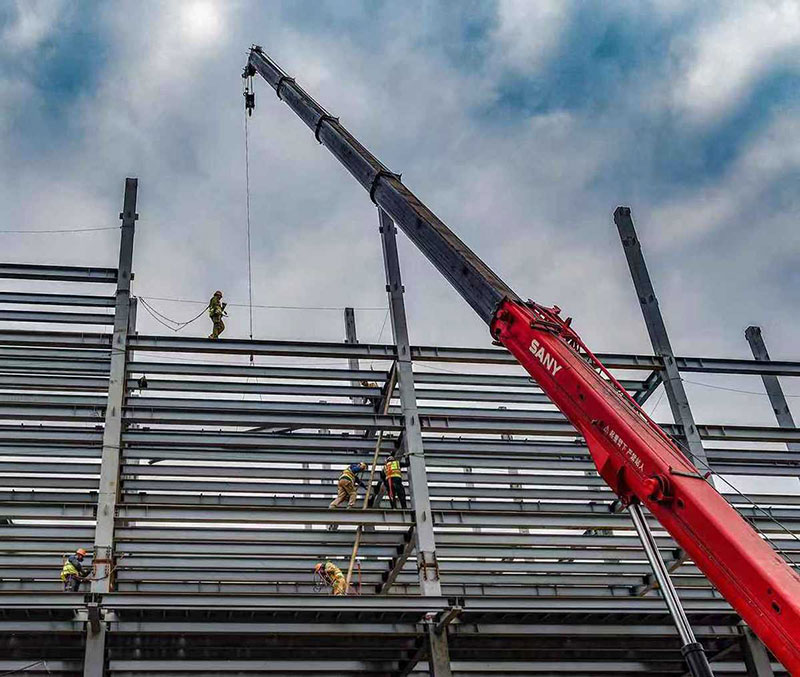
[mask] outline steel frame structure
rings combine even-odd
[[[409,345],[394,225],[378,211],[394,340],[388,345],[358,343],[353,311],[346,311],[344,343],[195,338],[137,335],[131,287],[136,183],[127,181],[118,268],[0,264],[1,279],[52,281],[53,293],[0,291],[0,322],[0,366],[0,669],[66,675],[457,675],[683,675],[681,643],[629,517],[608,510],[613,495],[596,475],[582,439],[504,350]],[[759,332],[748,330],[755,360],[674,356],[632,225],[617,220],[640,296],[655,355],[603,354],[602,359],[640,403],[665,386],[676,421],[663,427],[672,434],[697,443],[714,471],[727,476],[799,477],[799,439],[777,378],[800,376],[800,361],[770,361]],[[716,676],[786,674],[657,523],[647,518],[695,635],[705,648]],[[775,427],[694,422],[679,374],[696,372],[761,377],[779,420]],[[411,510],[328,510],[336,467],[371,456],[380,430],[383,452],[401,453],[411,491]],[[788,492],[728,496],[734,505],[790,558],[800,557],[800,494]],[[365,527],[359,555],[361,595],[341,599],[315,592],[310,570],[319,559],[347,562],[357,526]],[[61,593],[58,577],[62,554],[82,545],[92,547],[97,580],[82,594]],[[377,408],[391,368],[398,370],[397,390],[385,416]],[[86,285],[106,284],[106,295],[86,294]],[[53,329],[20,329],[26,322],[53,324]]]

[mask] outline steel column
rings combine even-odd
[[[670,578],[669,573],[660,555],[658,547],[643,513],[642,508],[637,502],[628,507],[636,530],[659,585],[662,595],[674,621],[682,643],[681,652],[685,659],[693,677],[714,677],[707,660],[703,647],[696,639],[675,588]]]
[[[795,423],[777,376],[762,373],[761,377],[777,420],[780,426],[786,428],[796,428]],[[749,326],[744,333],[749,344],[755,360],[762,362],[769,362],[770,358],[759,326]],[[789,441],[786,445],[789,451],[800,451],[800,443]]]
[[[441,591],[433,528],[433,518],[428,490],[425,461],[420,421],[417,406],[402,282],[397,245],[395,225],[386,212],[379,208],[380,229],[393,336],[397,352],[397,369],[398,387],[404,424],[402,436],[403,454],[408,459],[408,475],[415,522],[414,538],[421,594],[429,596],[441,596]],[[427,635],[430,672],[434,677],[450,677],[450,671],[446,635],[437,635],[432,629]]]
[[[138,180],[134,178],[126,178],[123,212],[119,215],[122,221],[113,334],[110,361],[110,372],[105,416],[93,559],[94,579],[90,587],[93,594],[103,594],[112,590],[112,579],[114,568],[114,529],[119,491],[123,407],[126,390],[126,372],[127,344],[130,327],[130,292],[135,224],[138,217],[136,207]],[[100,677],[104,674],[106,624],[101,622],[97,631],[93,630],[88,624],[84,666],[84,677]]]
[[[686,445],[685,452],[692,462],[707,463],[706,455],[693,416],[655,293],[631,216],[630,209],[626,207],[618,207],[614,214],[614,221],[617,226],[645,322],[655,354],[663,360],[665,375],[662,379],[675,422],[681,429]]]
[[[350,344],[358,344],[354,309],[347,306],[344,310],[345,343]],[[348,368],[352,371],[360,371],[359,361],[357,357],[348,357]],[[350,398],[354,404],[359,404],[363,402],[365,398],[357,397]],[[350,385],[357,388],[360,384],[360,381],[353,380]]]
[[[415,532],[417,558],[421,588],[424,595],[441,595],[436,557],[432,517],[427,482],[426,469],[419,416],[417,407],[406,316],[396,237],[396,229],[391,219],[383,210],[379,210],[380,229],[393,334],[397,352],[398,387],[400,396],[403,419],[403,454],[408,460],[408,472],[416,527]]]
[[[439,631],[437,629],[436,614],[427,614],[424,622],[425,628],[428,657],[428,666],[430,677],[451,677],[452,673],[450,664],[449,655],[446,626]]]
[[[740,645],[747,670],[748,677],[774,677],[774,673],[769,655],[764,645],[751,629],[746,625],[742,624],[739,628],[741,634]]]

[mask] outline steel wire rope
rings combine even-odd
[[[716,385],[694,381],[681,377],[681,381],[689,384],[720,390],[745,394],[755,395],[763,397],[769,397],[768,393],[746,390],[723,386]],[[784,393],[784,397],[795,398],[800,398],[800,394],[788,394]]]
[[[314,306],[292,305],[277,305],[253,304],[253,308],[291,310],[343,311],[347,306]],[[207,304],[206,301],[168,297],[162,297],[147,295],[146,298],[157,301],[167,301],[183,303],[202,304]],[[354,310],[361,311],[387,311],[387,306],[367,306],[363,307],[353,307]],[[230,302],[228,305],[234,307],[247,307],[249,304],[235,303]]]
[[[48,229],[44,230],[26,229],[0,230],[0,234],[49,234],[72,233],[94,232],[98,231],[115,230],[121,229],[121,226],[111,226],[107,227],[94,227],[84,228],[62,229]],[[0,675],[6,674],[8,673],[0,673]]]
[[[52,674],[50,670],[45,659],[42,659],[37,661],[21,667],[16,669],[11,670],[0,673],[0,677],[8,675],[18,674],[26,671],[30,668],[35,667],[39,665],[44,665],[44,667],[47,671],[48,674]]]
[[[710,475],[718,478],[742,498],[746,500],[751,506],[762,513],[771,521],[790,536],[791,538],[800,542],[800,537],[792,531],[788,529],[785,525],[772,515],[769,509],[764,508],[754,501],[740,490],[723,476],[712,468],[708,463],[697,457],[693,457],[690,450],[679,439],[672,437],[673,441],[688,454],[693,461],[701,465],[708,471]],[[787,558],[792,565],[798,568],[798,563],[769,537],[765,532],[752,521],[746,518],[744,519],[760,534],[780,553]],[[738,513],[739,510],[732,506]]]
[[[174,320],[159,312],[147,302],[146,297],[138,297],[146,311],[158,322],[167,328],[175,332],[179,332],[187,326],[193,323],[203,315],[208,307],[204,308],[200,313],[191,319],[184,322]],[[171,323],[176,326],[171,326],[168,322]]]

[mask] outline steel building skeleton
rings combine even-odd
[[[0,302],[17,310],[0,310],[1,321],[66,324],[69,331],[0,330],[0,567],[0,672],[31,666],[26,673],[112,675],[163,674],[420,675],[684,674],[679,642],[627,516],[609,512],[611,493],[597,476],[576,432],[526,375],[508,373],[515,360],[502,350],[409,346],[393,225],[380,213],[394,345],[355,344],[353,324],[344,343],[220,340],[137,335],[131,286],[137,181],[127,180],[117,269],[0,264],[0,278],[92,283],[116,289],[114,296],[0,292]],[[769,362],[759,332],[747,332],[756,360],[674,357],[634,232],[619,228],[656,355],[601,355],[641,403],[663,382],[677,423],[664,429],[704,452],[717,473],[729,475],[797,476],[799,432],[793,428],[695,424],[680,379],[680,372],[761,375],[782,427],[788,409],[776,377],[800,375],[799,362]],[[716,674],[781,675],[759,643],[655,523],[657,541],[699,640],[705,645]],[[384,450],[406,447],[412,510],[327,511],[337,467],[371,455],[377,430],[385,431]],[[791,557],[797,558],[800,496],[750,495],[769,515],[735,494],[728,498]],[[357,524],[367,528],[360,553],[362,595],[343,600],[314,593],[310,569],[320,557],[346,560]],[[92,542],[98,579],[86,595],[59,593],[59,554]],[[283,364],[250,366],[225,360],[227,354],[267,356]],[[501,374],[455,372],[459,365],[496,365]],[[448,372],[413,371],[413,364],[448,364]],[[401,375],[395,393],[383,392],[392,367]],[[388,395],[395,402],[384,416],[377,404]],[[363,369],[357,360],[378,361],[380,369]],[[379,382],[376,390],[353,385],[366,379]],[[742,441],[757,448],[715,446]],[[75,325],[100,328],[75,332]]]

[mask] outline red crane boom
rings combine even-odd
[[[586,347],[556,307],[549,308],[520,298],[391,172],[370,153],[332,116],[303,90],[258,47],[252,47],[244,74],[249,79],[258,72],[314,133],[317,140],[328,148],[368,191],[373,201],[384,210],[439,270],[490,327],[492,338],[507,348],[583,436],[598,471],[623,504],[643,503],[791,674],[800,675],[800,577],[705,478],[658,425],[648,417]],[[246,91],[246,107],[255,105],[251,89]]]

